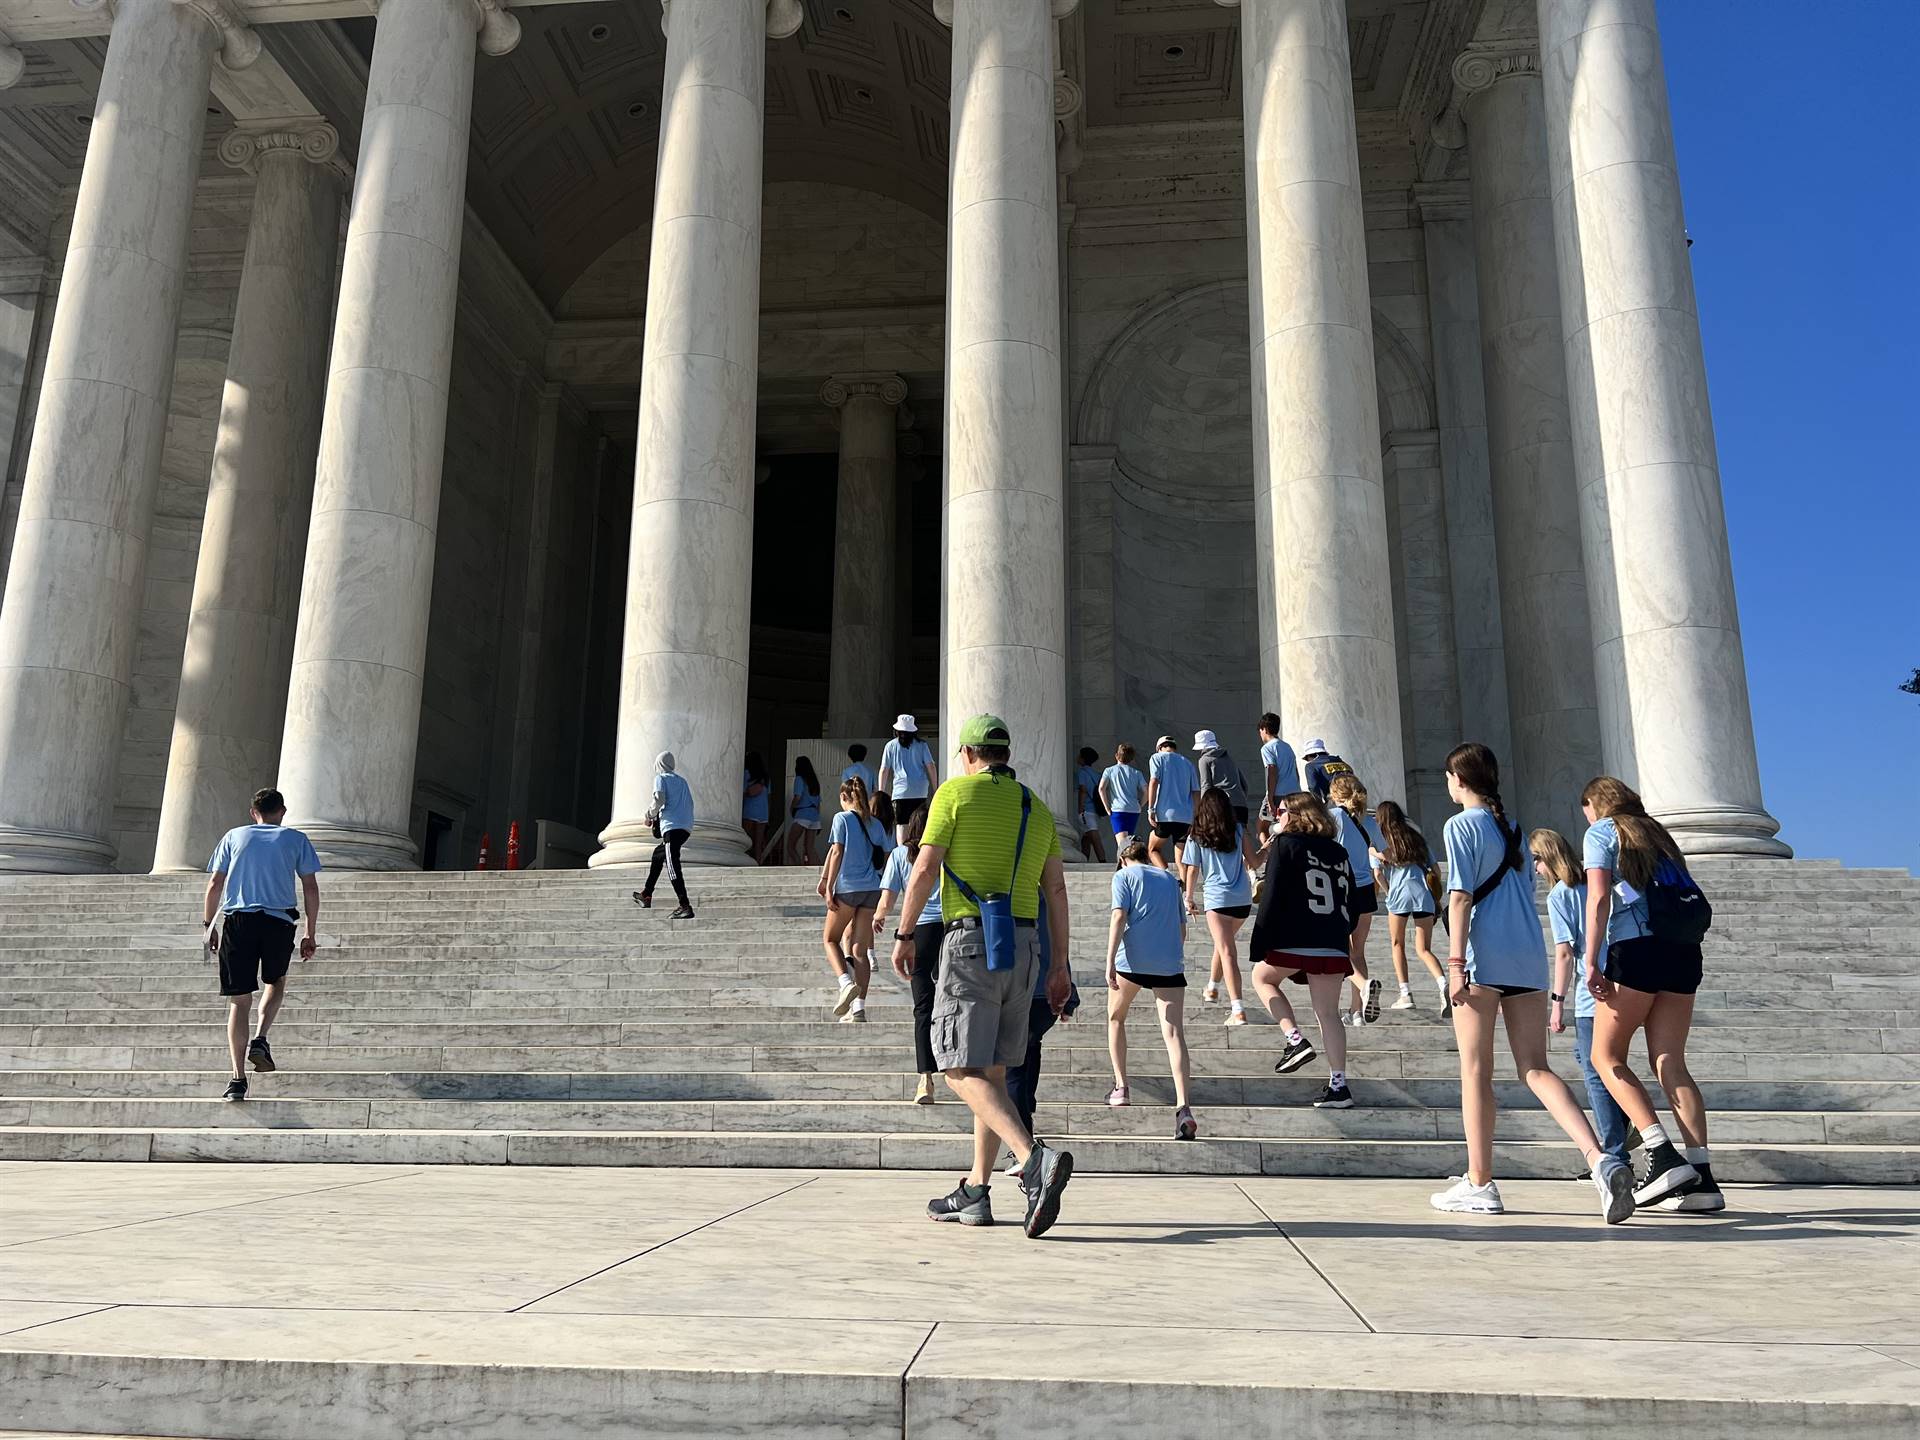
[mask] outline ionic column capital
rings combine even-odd
[[[172,2],[199,13],[213,27],[219,42],[221,64],[230,71],[241,70],[255,62],[261,52],[262,42],[234,0],[174,0]],[[82,4],[81,8],[99,8]]]
[[[15,84],[23,75],[26,65],[25,55],[11,41],[11,36],[0,27],[0,89],[5,89]]]
[[[804,20],[803,0],[767,0],[767,35],[769,39],[782,39],[789,38],[798,31]],[[661,0],[662,27],[664,32],[670,22],[671,0]]]
[[[877,398],[890,407],[900,406],[908,394],[906,382],[898,374],[887,372],[863,372],[829,377],[820,390],[820,402],[837,411],[856,398],[866,397]]]
[[[515,49],[521,37],[522,29],[520,22],[506,6],[505,0],[465,0],[472,10],[480,50],[491,56],[503,56]],[[369,7],[377,14],[385,0],[367,0]],[[176,0],[176,3],[190,3],[190,0]]]
[[[1452,67],[1452,79],[1463,95],[1469,97],[1488,89],[1500,81],[1511,78],[1531,78],[1537,81],[1541,74],[1538,50],[1531,46],[1472,46],[1457,58]]]
[[[260,159],[270,155],[292,155],[317,165],[326,165],[334,159],[338,150],[338,133],[329,123],[316,120],[306,124],[286,124],[261,129],[245,128],[235,130],[222,139],[217,151],[223,163],[251,174],[256,173]]]
[[[955,0],[932,0],[932,7],[935,18],[951,29],[954,20]],[[1078,8],[1079,0],[1049,0],[1051,17],[1056,20],[1067,18]]]

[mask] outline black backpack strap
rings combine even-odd
[[[1518,873],[1524,873],[1524,863],[1521,834],[1517,827],[1509,827],[1504,819],[1496,818],[1496,825],[1502,837],[1505,848],[1500,864],[1491,875],[1472,891],[1472,903],[1476,906],[1486,900],[1502,883],[1505,873],[1510,869]]]

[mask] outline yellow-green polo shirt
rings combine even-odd
[[[1041,876],[1047,859],[1062,854],[1053,815],[1036,793],[1033,797],[1017,877],[1011,873],[1020,828],[1022,785],[1015,778],[989,770],[950,779],[940,784],[931,801],[922,843],[946,848],[945,865],[965,880],[976,894],[1011,893],[1014,917],[1032,920],[1039,916]],[[965,898],[943,870],[940,912],[946,921],[979,914],[978,906]]]

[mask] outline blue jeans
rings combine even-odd
[[[1603,1151],[1624,1163],[1628,1160],[1627,1140],[1629,1129],[1627,1117],[1611,1096],[1592,1062],[1591,1053],[1594,1025],[1592,1016],[1575,1019],[1575,1056],[1583,1075],[1598,1140]]]

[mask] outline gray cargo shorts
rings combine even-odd
[[[942,1070],[981,1069],[1025,1063],[1030,1013],[1039,960],[1037,927],[1027,924],[1016,928],[1015,965],[1006,971],[987,970],[984,937],[978,928],[951,930],[944,936],[930,1027],[934,1058]]]

